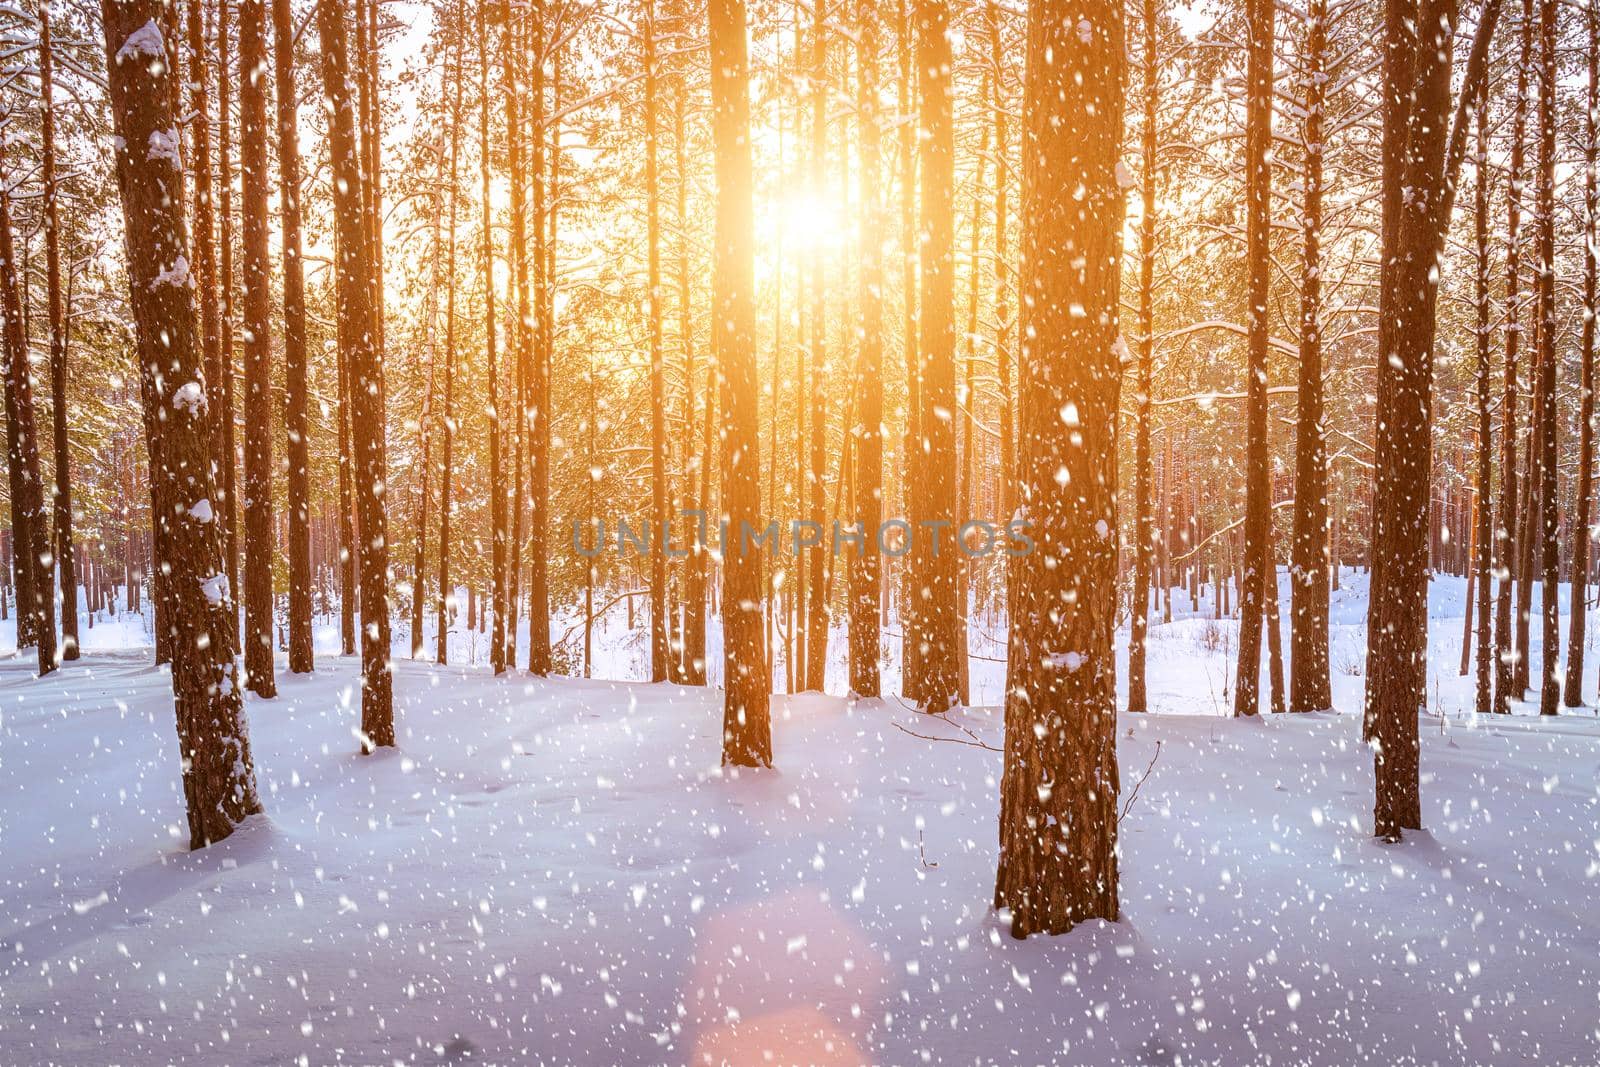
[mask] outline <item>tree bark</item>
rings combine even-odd
[[[300,198],[301,172],[297,123],[298,98],[294,68],[294,26],[290,0],[271,0],[277,87],[277,127],[283,269],[285,406],[283,411],[287,465],[286,489],[289,578],[288,618],[289,628],[288,670],[294,674],[313,671],[312,586],[309,506],[308,373],[306,346],[306,317],[301,239],[302,213]]]
[[[883,389],[882,370],[883,324],[882,203],[880,191],[881,143],[878,72],[879,17],[877,0],[857,0],[857,42],[860,228],[859,243],[860,269],[859,285],[860,327],[856,380],[857,396],[853,520],[862,532],[862,542],[850,570],[849,691],[871,699],[881,695],[879,619],[882,583],[878,534],[883,518]]]
[[[948,36],[949,10],[947,0],[914,0],[919,81],[921,240],[918,367],[918,433],[914,447],[919,452],[912,491],[913,540],[909,560],[916,607],[907,626],[907,641],[917,647],[916,673],[906,695],[928,712],[939,713],[958,705],[961,607],[957,602],[956,568],[960,554],[954,543],[956,491],[954,337],[954,127],[952,105],[952,54]]]
[[[530,321],[534,327],[530,383],[531,392],[527,430],[531,437],[529,463],[530,525],[528,547],[528,607],[530,638],[529,671],[537,676],[549,675],[551,668],[549,584],[548,579],[548,536],[551,508],[549,483],[551,426],[551,272],[553,261],[553,221],[549,212],[549,189],[545,165],[546,151],[545,64],[548,58],[545,34],[546,9],[543,0],[534,0],[530,12],[532,42],[529,52],[532,61],[529,170],[532,178],[534,238],[534,307],[538,316]]]
[[[1540,0],[1541,63],[1539,73],[1539,146],[1537,315],[1539,323],[1538,365],[1541,383],[1538,450],[1540,455],[1539,474],[1541,481],[1539,516],[1542,582],[1542,654],[1540,688],[1541,715],[1557,715],[1561,685],[1559,609],[1559,535],[1557,450],[1555,237],[1556,100],[1557,60],[1556,0]]]
[[[1374,836],[1398,841],[1403,830],[1421,827],[1418,716],[1425,699],[1427,638],[1428,524],[1431,476],[1432,370],[1439,279],[1438,266],[1453,205],[1456,177],[1465,148],[1466,116],[1458,112],[1452,123],[1452,51],[1458,13],[1455,0],[1434,0],[1420,16],[1412,0],[1387,0],[1383,84],[1384,130],[1384,260],[1390,271],[1381,289],[1370,605],[1368,619],[1368,669],[1364,717],[1374,725],[1376,788]],[[1482,11],[1464,79],[1464,102],[1472,99],[1485,75],[1488,45],[1499,15],[1500,0],[1488,0]]]
[[[330,118],[329,138],[332,163],[337,244],[336,286],[338,342],[347,354],[351,408],[350,424],[355,462],[354,486],[360,529],[362,700],[362,751],[395,745],[387,581],[388,553],[384,493],[387,482],[384,433],[383,372],[377,341],[368,224],[351,86],[345,8],[338,0],[323,0],[317,15],[323,55],[323,76]]]
[[[667,680],[669,654],[666,546],[669,523],[667,511],[667,464],[666,397],[661,289],[658,145],[659,131],[654,4],[647,3],[643,17],[645,157],[645,189],[647,225],[647,286],[651,405],[651,520],[653,549],[650,558],[650,627],[651,681],[660,682]]]
[[[1583,299],[1584,312],[1580,348],[1581,364],[1578,477],[1570,568],[1571,594],[1567,668],[1563,698],[1567,707],[1582,707],[1582,676],[1584,667],[1591,531],[1590,516],[1593,504],[1596,315],[1600,313],[1600,304],[1597,300],[1596,224],[1600,198],[1597,188],[1597,165],[1600,154],[1600,48],[1600,2],[1591,0],[1586,9],[1588,93],[1584,132],[1585,167],[1583,232],[1591,236],[1584,244]]]
[[[1123,4],[1114,0],[1040,0],[1029,7],[1028,76],[1023,122],[1023,152],[1019,489],[1036,548],[1013,562],[1012,602],[996,907],[1009,909],[1012,936],[1064,932],[1086,919],[1118,920],[1116,703],[1115,680],[1117,417],[1122,369],[1117,353],[1123,196],[1115,174],[1122,130]],[[1081,190],[1080,196],[1061,196],[1061,188]]]
[[[477,22],[480,77],[480,124],[482,236],[482,280],[485,304],[486,364],[490,400],[489,445],[491,536],[492,544],[492,623],[490,649],[491,665],[496,675],[506,671],[506,625],[509,595],[507,565],[508,528],[506,509],[506,487],[501,455],[502,418],[503,414],[500,374],[497,364],[493,220],[490,159],[491,155],[488,35],[486,25],[486,10],[489,0],[480,0],[477,10]]]
[[[825,525],[827,437],[827,381],[832,374],[828,360],[826,304],[828,289],[827,267],[821,244],[813,243],[809,256],[810,277],[808,286],[810,301],[809,461],[803,483],[807,497],[806,518],[820,530]],[[810,89],[812,115],[809,167],[810,194],[820,201],[825,197],[827,149],[827,45],[826,4],[817,3],[812,6]],[[827,548],[819,544],[802,557],[801,566],[806,567],[808,596],[805,624],[804,689],[822,691],[825,683],[826,655],[829,637],[829,611],[826,574]]]
[[[453,508],[453,462],[456,425],[454,390],[457,337],[457,235],[459,192],[459,162],[464,74],[465,32],[464,15],[458,11],[452,17],[451,31],[455,36],[455,59],[450,71],[453,89],[450,113],[450,140],[446,269],[446,337],[443,373],[443,408],[440,419],[441,437],[441,468],[439,549],[436,614],[436,660],[440,666],[448,664],[449,611],[452,592],[450,582],[450,562]]]
[[[1129,644],[1128,711],[1138,713],[1147,711],[1146,668],[1154,530],[1152,499],[1151,429],[1154,349],[1153,312],[1157,195],[1157,125],[1159,104],[1158,11],[1156,0],[1144,0],[1142,7],[1143,35],[1143,109],[1139,286],[1139,348],[1135,394],[1136,416],[1134,455],[1135,558]]]
[[[0,144],[0,306],[5,318],[4,352],[8,426],[15,426],[15,441],[10,459],[13,483],[13,525],[17,557],[26,556],[26,586],[19,576],[19,594],[26,587],[30,604],[27,611],[37,652],[40,677],[58,668],[57,646],[49,521],[44,506],[33,397],[33,382],[23,322],[21,287],[16,266],[9,193],[4,173],[4,146]],[[25,603],[19,600],[19,635]]]
[[[1248,340],[1246,423],[1246,496],[1242,582],[1239,595],[1240,623],[1234,713],[1238,716],[1258,715],[1262,630],[1270,555],[1271,491],[1267,388],[1269,341],[1271,175],[1268,154],[1272,131],[1274,0],[1249,0],[1247,17],[1249,32],[1245,166],[1247,231],[1246,243]]]
[[[1492,669],[1493,665],[1491,590],[1491,566],[1494,549],[1492,492],[1493,460],[1491,397],[1491,342],[1489,276],[1490,182],[1488,158],[1488,101],[1486,84],[1476,103],[1477,153],[1475,164],[1476,319],[1477,483],[1475,522],[1476,555],[1473,563],[1477,587],[1477,645],[1476,712],[1491,713],[1493,705]]]
[[[239,0],[241,190],[245,384],[244,543],[244,655],[246,688],[263,697],[275,696],[272,575],[275,550],[272,498],[272,385],[269,323],[271,303],[268,220],[269,185],[267,97],[269,78],[266,64],[264,0]]]
[[[1302,217],[1303,237],[1294,518],[1291,551],[1291,661],[1290,711],[1312,711],[1332,708],[1329,645],[1328,465],[1323,391],[1321,261],[1324,166],[1327,0],[1311,0],[1305,50],[1304,161]]]
[[[1532,59],[1532,1],[1524,0],[1520,25],[1521,53],[1517,68],[1517,83],[1507,189],[1506,266],[1507,281],[1505,374],[1502,407],[1502,472],[1499,528],[1495,534],[1499,576],[1495,630],[1495,654],[1496,664],[1494,712],[1508,714],[1516,673],[1516,653],[1513,646],[1513,597],[1520,539],[1516,537],[1519,496],[1517,448],[1518,357],[1521,338],[1520,313],[1521,260],[1519,235],[1523,176],[1525,159],[1528,75]]]
[[[209,382],[215,431],[216,462],[221,473],[218,489],[223,501],[222,515],[224,551],[231,598],[239,589],[238,528],[238,482],[234,419],[235,355],[234,245],[231,93],[235,75],[230,63],[230,9],[234,0],[218,0],[218,151],[220,286],[220,330],[217,380]]]
[[[678,243],[678,307],[680,339],[684,352],[685,378],[683,448],[689,473],[686,508],[703,512],[708,509],[712,451],[709,440],[702,445],[699,456],[690,460],[694,453],[695,421],[694,417],[695,349],[692,320],[690,229],[687,200],[690,177],[686,158],[688,150],[685,120],[686,75],[679,74],[674,91],[674,138]],[[684,644],[685,676],[689,685],[707,684],[706,612],[709,548],[697,537],[691,551],[685,597],[687,601]],[[708,365],[705,381],[705,409],[708,429],[713,405],[714,377]],[[781,344],[775,348],[774,369],[777,365]],[[776,433],[777,417],[774,407],[772,433]],[[769,595],[768,616],[772,609]]]
[[[41,4],[39,11],[40,32],[39,61],[41,112],[41,176],[44,193],[44,220],[46,247],[55,484],[53,505],[54,535],[53,551],[60,602],[60,660],[69,662],[79,658],[76,563],[73,533],[72,487],[67,404],[68,315],[71,309],[63,306],[60,227],[53,99],[53,58],[48,5]]]
[[[771,767],[772,759],[769,699],[770,681],[760,613],[762,574],[761,548],[746,541],[745,532],[759,530],[760,480],[754,304],[754,220],[745,6],[743,0],[710,0],[708,13],[717,209],[714,238],[714,289],[713,342],[723,398],[721,448],[723,510],[734,543],[723,546],[722,586],[725,690],[722,763],[748,767]]]
[[[192,849],[227,838],[244,818],[261,811],[234,662],[236,623],[213,506],[212,454],[196,311],[187,278],[186,233],[172,92],[176,56],[158,27],[161,5],[151,0],[105,0],[101,7],[109,75],[109,95],[118,138],[116,163],[128,251],[130,293],[148,426],[152,428],[152,481],[163,512],[154,520],[168,529],[158,541],[158,567],[169,570],[173,640],[172,681]]]

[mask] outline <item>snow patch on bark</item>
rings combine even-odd
[[[202,523],[211,523],[214,519],[214,514],[212,506],[208,498],[202,498],[191,506],[188,513],[196,521]]]
[[[172,401],[173,407],[196,417],[204,414],[208,409],[208,403],[203,389],[198,382],[190,381],[177,389],[173,395]]]
[[[1054,669],[1063,669],[1070,673],[1079,670],[1087,661],[1087,657],[1076,651],[1050,653],[1047,659],[1048,664]]]
[[[160,270],[149,286],[152,291],[160,286],[167,285],[179,288],[191,288],[193,284],[188,261],[181,253],[175,259],[173,266],[169,269]]]
[[[220,606],[226,599],[228,588],[228,583],[226,575],[218,573],[200,581],[201,589],[207,600],[213,607]]]
[[[155,130],[150,134],[147,158],[150,162],[166,161],[176,168],[181,168],[180,137],[176,128],[165,130]]]
[[[116,54],[116,59],[118,63],[142,58],[165,59],[165,50],[164,39],[156,22],[152,19],[129,35]]]

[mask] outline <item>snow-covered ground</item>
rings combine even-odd
[[[1425,831],[1394,847],[1371,841],[1372,756],[1358,738],[1364,579],[1348,573],[1334,609],[1337,714],[1224,718],[1234,623],[1211,621],[1207,604],[1152,633],[1152,715],[1121,718],[1123,921],[1016,943],[991,914],[999,760],[1001,729],[993,709],[928,718],[897,704],[812,695],[775,698],[775,771],[731,775],[718,769],[720,706],[716,692],[631,682],[494,678],[482,667],[397,662],[398,751],[357,756],[355,661],[324,656],[313,678],[280,675],[280,697],[247,705],[266,814],[217,847],[187,854],[168,681],[143,650],[109,651],[95,638],[83,660],[39,681],[25,660],[0,659],[0,1063],[532,1063],[1593,1064],[1600,1061],[1600,773],[1600,722],[1588,708],[1553,720],[1471,716],[1470,679],[1458,679],[1461,583],[1435,583],[1431,713],[1422,719]],[[614,628],[598,666],[623,668],[634,638]],[[974,661],[974,697],[999,688]]]

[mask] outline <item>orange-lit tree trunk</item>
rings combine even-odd
[[[491,155],[488,34],[486,26],[486,10],[489,0],[480,0],[477,11],[478,51],[480,74],[480,126],[482,237],[482,281],[485,302],[486,372],[489,385],[490,423],[488,428],[489,450],[492,559],[492,622],[490,649],[491,666],[497,675],[506,670],[506,625],[509,595],[507,567],[508,527],[506,509],[506,486],[501,454],[502,422],[504,411],[497,354],[493,221],[490,159]]]
[[[229,836],[242,820],[260,810],[234,659],[236,627],[212,500],[211,439],[196,311],[187,278],[187,239],[181,190],[182,163],[170,134],[177,122],[171,91],[177,56],[157,26],[161,5],[151,0],[107,0],[101,6],[109,76],[109,96],[119,143],[116,165],[128,251],[129,284],[147,425],[151,430],[152,479],[168,533],[158,540],[158,567],[169,569],[170,623],[175,630],[171,671],[191,848],[199,848]]]
[[[1600,153],[1600,132],[1596,126],[1600,113],[1600,2],[1590,0],[1586,14],[1588,37],[1588,93],[1584,132],[1585,171],[1583,232],[1589,235],[1584,251],[1583,296],[1584,312],[1580,347],[1581,368],[1579,426],[1578,486],[1572,527],[1573,541],[1570,568],[1571,591],[1567,670],[1563,698],[1566,707],[1582,707],[1582,681],[1586,627],[1591,532],[1589,524],[1593,497],[1596,315],[1600,310],[1597,300],[1596,226],[1597,222],[1597,164]]]
[[[234,417],[235,339],[234,246],[232,139],[232,89],[236,79],[231,64],[231,2],[217,3],[218,69],[218,188],[220,276],[220,331],[217,378],[209,384],[211,392],[210,408],[215,427],[215,459],[221,474],[217,488],[222,500],[223,542],[231,601],[239,592],[238,525],[238,483]]]
[[[1561,686],[1559,608],[1559,527],[1556,370],[1555,213],[1557,34],[1557,0],[1541,0],[1540,13],[1539,119],[1538,250],[1536,306],[1540,387],[1537,450],[1539,454],[1540,504],[1536,520],[1542,578],[1542,655],[1539,685],[1541,715],[1557,715]],[[1581,598],[1573,607],[1583,611]],[[1592,237],[1583,243],[1591,248]]]
[[[686,77],[680,73],[674,89],[674,139],[676,192],[678,317],[685,371],[683,449],[688,469],[686,509],[703,511],[709,507],[712,449],[709,437],[701,447],[699,456],[693,460],[695,435],[694,396],[696,349],[692,326],[690,234],[687,195],[690,181],[685,123]],[[707,682],[706,609],[709,551],[697,536],[692,547],[685,598],[684,675],[689,684],[703,685]],[[708,433],[712,424],[714,377],[708,364],[704,387],[706,424]],[[771,428],[775,435],[777,422],[775,409]]]
[[[915,27],[908,6],[915,0],[896,0],[897,85],[898,163],[901,256],[902,340],[906,386],[905,431],[902,444],[902,509],[909,517],[920,470],[920,365],[917,308],[920,249],[917,223],[916,150],[918,131],[913,115],[916,93],[914,53]],[[913,701],[920,682],[921,654],[918,642],[913,640],[919,593],[917,574],[910,564],[901,566],[902,694]]]
[[[0,310],[4,316],[5,391],[8,427],[16,428],[9,439],[13,508],[14,554],[25,561],[25,579],[19,576],[18,634],[22,633],[22,618],[26,614],[37,650],[40,676],[48,674],[57,668],[54,596],[50,564],[50,527],[44,507],[31,380],[10,209],[10,198],[5,183],[4,146],[0,143]]]
[[[550,189],[545,165],[546,149],[545,64],[549,58],[545,35],[547,14],[543,0],[535,0],[530,10],[531,49],[530,134],[528,142],[532,194],[534,281],[533,304],[537,319],[527,319],[533,329],[528,404],[530,525],[528,544],[528,604],[530,639],[529,672],[547,676],[551,671],[550,610],[548,581],[549,529],[551,508],[549,483],[551,428],[551,278],[554,222],[549,210]]]
[[[769,699],[770,683],[761,619],[762,551],[744,535],[760,529],[760,471],[754,294],[754,220],[745,6],[743,0],[710,0],[708,12],[717,208],[714,237],[713,340],[722,395],[721,455],[723,511],[732,543],[723,546],[722,591],[725,690],[722,762],[739,766],[768,768],[772,763]]]
[[[300,198],[301,173],[297,116],[298,100],[294,67],[294,26],[290,0],[271,0],[277,89],[277,135],[283,269],[284,337],[284,424],[287,463],[286,487],[289,582],[288,614],[289,632],[288,668],[291,673],[311,673],[313,666],[308,417],[308,371],[306,345],[306,315],[301,241],[302,213]]]
[[[914,671],[906,696],[930,712],[941,712],[958,704],[961,614],[957,599],[956,567],[959,554],[954,544],[956,491],[954,344],[954,127],[952,105],[952,56],[948,35],[949,9],[946,0],[915,0],[920,134],[921,259],[918,370],[918,433],[913,447],[919,451],[910,518],[915,532],[909,559],[915,608],[905,639],[917,649]]]
[[[451,15],[451,31],[454,35],[455,57],[450,69],[452,92],[450,108],[450,135],[446,253],[446,314],[441,417],[441,470],[439,546],[436,617],[436,661],[442,666],[448,662],[449,613],[451,593],[450,565],[453,507],[453,466],[456,419],[454,407],[454,391],[457,337],[457,241],[459,173],[465,45],[465,26],[463,13],[458,10]]]
[[[1012,353],[1010,335],[1011,325],[1008,244],[1010,165],[1008,152],[1009,126],[1004,94],[1005,54],[1002,48],[1001,8],[997,0],[989,0],[986,6],[986,23],[993,71],[991,85],[993,95],[990,104],[994,119],[995,143],[995,261],[994,284],[995,345],[999,388],[1000,477],[997,495],[997,517],[1005,522],[1011,518],[1015,502],[1015,432]]]
[[[1302,184],[1303,261],[1301,275],[1300,332],[1295,465],[1295,495],[1290,567],[1291,652],[1290,711],[1328,710],[1332,705],[1329,653],[1329,617],[1328,470],[1323,379],[1321,257],[1323,207],[1327,26],[1327,0],[1311,0],[1308,19],[1303,81],[1305,86],[1303,136],[1305,157]]]
[[[828,361],[826,303],[828,293],[827,270],[823,249],[814,243],[810,256],[810,351],[809,460],[804,483],[808,498],[807,519],[819,529],[825,524],[827,437],[827,382],[832,372]],[[828,108],[826,5],[817,2],[812,8],[810,89],[812,116],[809,168],[810,195],[825,198]],[[829,609],[826,574],[827,537],[823,544],[812,548],[806,561],[808,598],[805,625],[804,689],[821,691],[824,687],[829,628]]]
[[[1495,537],[1499,575],[1495,627],[1495,655],[1496,663],[1494,712],[1507,713],[1516,681],[1516,654],[1513,644],[1514,589],[1518,567],[1517,517],[1519,510],[1519,490],[1517,450],[1518,358],[1521,336],[1520,318],[1521,248],[1519,236],[1522,189],[1525,161],[1527,97],[1532,56],[1532,0],[1523,0],[1520,28],[1520,59],[1517,66],[1516,92],[1507,184],[1506,269],[1507,274],[1505,375],[1502,408],[1501,494],[1498,530]]]
[[[850,569],[849,653],[849,691],[864,697],[880,696],[879,619],[882,585],[878,533],[883,517],[883,385],[882,370],[883,324],[882,205],[880,189],[881,143],[878,108],[879,14],[877,0],[858,0],[856,24],[857,39],[860,229],[860,329],[856,380],[857,398],[854,486],[855,508],[851,517],[863,533],[863,543]]]
[[[390,629],[387,582],[388,554],[384,491],[387,482],[384,433],[383,370],[377,343],[369,236],[350,73],[346,12],[339,0],[323,0],[317,15],[322,48],[324,84],[328,108],[337,243],[336,288],[338,345],[347,353],[352,439],[355,462],[354,486],[360,529],[362,700],[362,747],[364,751],[395,745],[391,671],[389,664]]]
[[[63,307],[59,212],[53,96],[53,58],[48,5],[40,4],[39,72],[41,111],[41,177],[43,186],[46,251],[55,484],[53,504],[54,536],[53,552],[60,600],[60,658],[65,662],[79,658],[76,563],[73,534],[72,489],[67,403],[68,308]]]
[[[1121,367],[1117,352],[1124,194],[1116,178],[1123,118],[1124,7],[1120,0],[1038,0],[1029,8],[1028,75],[1023,114],[1022,230],[1019,491],[1037,547],[1014,561],[996,907],[1009,909],[1012,936],[1065,932],[1083,920],[1119,918],[1115,675],[1117,434]]]
[[[663,330],[661,300],[659,171],[658,164],[659,118],[654,5],[648,2],[643,13],[645,178],[647,249],[647,287],[651,406],[651,486],[650,625],[651,681],[659,682],[667,680],[669,659],[666,542],[668,523],[666,399]]]
[[[1139,347],[1135,395],[1136,419],[1134,458],[1135,556],[1129,642],[1128,711],[1147,712],[1146,661],[1152,562],[1155,535],[1152,499],[1151,418],[1152,406],[1154,338],[1153,327],[1154,271],[1156,251],[1157,127],[1159,110],[1158,11],[1156,0],[1144,0],[1142,7],[1143,49],[1142,213],[1140,225]]]
[[[1464,78],[1461,106],[1452,121],[1452,52],[1458,12],[1454,0],[1441,0],[1436,18],[1419,16],[1413,0],[1388,0],[1385,15],[1383,170],[1383,256],[1386,269],[1381,289],[1370,603],[1364,720],[1374,724],[1376,790],[1373,834],[1390,842],[1421,825],[1418,716],[1425,699],[1427,637],[1428,527],[1431,475],[1432,371],[1439,279],[1437,267],[1454,201],[1455,182],[1466,147],[1467,106],[1485,75],[1488,45],[1499,15],[1500,0],[1489,0],[1483,7]]]
[[[1477,586],[1477,642],[1476,712],[1490,713],[1493,705],[1492,656],[1491,563],[1494,554],[1492,492],[1493,464],[1491,391],[1490,262],[1490,178],[1488,156],[1489,134],[1487,83],[1476,102],[1477,143],[1474,218],[1476,257],[1475,297],[1477,436],[1477,484],[1474,570]]]
[[[245,417],[244,510],[244,658],[246,687],[264,698],[275,695],[272,579],[275,543],[272,501],[272,380],[269,324],[271,303],[268,220],[269,197],[267,92],[269,81],[265,50],[265,0],[239,0],[240,120]]]
[[[1270,558],[1271,491],[1267,387],[1269,340],[1271,175],[1268,154],[1272,133],[1272,63],[1274,28],[1274,0],[1249,0],[1247,7],[1248,36],[1245,167],[1247,232],[1246,240],[1248,351],[1247,373],[1244,556],[1239,598],[1240,622],[1234,713],[1238,716],[1258,715],[1262,631]]]

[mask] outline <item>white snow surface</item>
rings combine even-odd
[[[1336,673],[1336,712],[1236,720],[1217,715],[1231,624],[1195,617],[1152,626],[1152,716],[1120,716],[1122,920],[1017,943],[991,910],[1000,755],[962,741],[1002,742],[997,708],[924,717],[897,703],[808,694],[773,698],[775,770],[732,773],[719,768],[720,693],[668,685],[491,675],[483,668],[396,660],[397,749],[360,757],[357,661],[328,654],[324,619],[315,676],[279,675],[280,697],[246,702],[265,814],[216,847],[188,853],[168,675],[142,650],[106,651],[106,642],[139,641],[138,616],[98,617],[83,659],[40,681],[27,658],[0,658],[0,1064],[203,1063],[525,1063],[1592,1064],[1600,1061],[1600,920],[1595,919],[1600,722],[1588,708],[1545,721],[1527,713],[1481,719],[1460,708],[1460,582],[1435,587],[1434,686],[1422,724],[1424,831],[1393,847],[1371,840],[1372,759],[1359,737],[1359,675]],[[1357,629],[1364,580],[1350,575],[1334,606],[1336,670]]]

